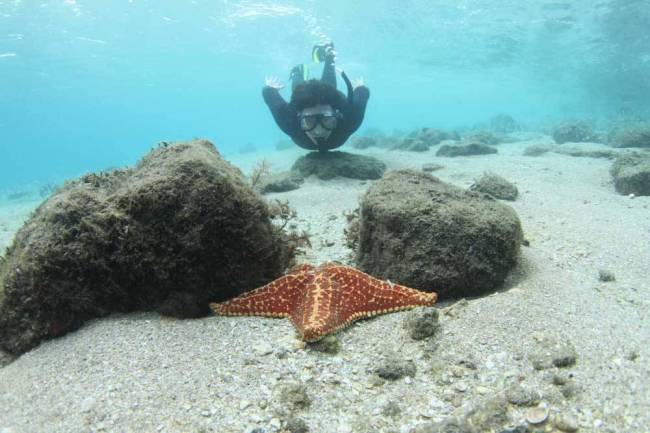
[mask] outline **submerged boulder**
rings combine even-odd
[[[590,126],[583,122],[568,122],[560,125],[555,128],[552,135],[557,144],[562,144],[568,142],[587,142],[596,140],[596,136]]]
[[[291,168],[292,171],[303,177],[314,175],[320,179],[327,180],[337,177],[342,177],[365,180],[372,179],[379,179],[387,168],[384,163],[373,157],[348,153],[340,151],[329,151],[327,152],[311,152],[297,159]]]
[[[497,199],[513,201],[517,199],[518,193],[517,186],[496,174],[488,172],[484,174],[470,186],[469,190],[485,193]]]
[[[441,146],[436,153],[436,156],[447,157],[469,156],[478,155],[494,154],[498,153],[497,149],[487,144],[475,142],[469,142],[471,143],[455,144],[451,145],[447,144]]]
[[[158,309],[180,317],[208,315],[208,302],[223,300],[277,278],[291,262],[293,251],[282,232],[272,224],[269,207],[248,185],[242,173],[223,159],[211,143],[203,140],[156,147],[133,168],[87,175],[67,183],[44,202],[18,232],[0,263],[0,347],[15,354],[21,353],[37,345],[44,339],[61,335],[76,328],[89,319],[115,312]]]
[[[495,132],[503,134],[508,134],[519,130],[520,128],[518,123],[512,116],[505,114],[499,114],[491,118],[490,122],[490,126]]]
[[[634,147],[645,148],[650,148],[650,126],[640,126],[638,127],[626,128],[618,130],[611,134],[609,141],[611,145],[615,147],[626,148]]]
[[[634,152],[634,153],[622,155],[617,158],[614,163],[611,170],[611,174],[614,180],[614,184],[617,192],[627,195],[632,194],[640,196],[646,196],[650,195],[650,152]]]
[[[371,186],[361,200],[356,262],[360,269],[377,277],[422,290],[438,292],[441,296],[455,297],[476,295],[494,289],[502,283],[510,269],[515,265],[523,235],[520,221],[513,209],[487,196],[450,185],[428,174],[413,170],[401,170],[387,173],[382,179]]]

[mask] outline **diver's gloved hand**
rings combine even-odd
[[[265,85],[272,88],[277,90],[281,90],[284,86],[284,84],[276,77],[270,76],[265,78]]]
[[[325,62],[328,63],[334,63],[336,59],[337,52],[334,49],[334,47],[332,43],[331,43],[326,46],[325,51]]]
[[[321,62],[334,63],[336,59],[336,53],[333,42],[325,42],[327,43],[317,44],[313,47],[312,54],[313,60],[316,62]]]

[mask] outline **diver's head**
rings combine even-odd
[[[319,80],[310,80],[296,86],[293,91],[290,104],[292,105],[298,114],[301,129],[305,132],[312,142],[316,143],[326,141],[331,133],[337,126],[342,116],[340,110],[346,102],[345,96],[334,87]]]
[[[312,107],[308,107],[300,111],[298,114],[300,121],[300,127],[313,142],[320,142],[326,140],[334,129],[338,126],[338,122],[341,116],[340,112],[328,104],[321,104]]]

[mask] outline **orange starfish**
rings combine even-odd
[[[386,281],[379,280],[352,267],[329,262],[316,267],[308,264],[300,265],[285,275],[264,286],[222,303],[211,303],[210,307],[217,315],[249,315],[279,317],[289,317],[300,334],[301,339],[308,342],[318,340],[347,326],[357,319],[395,311],[408,309],[418,306],[429,306],[436,302],[438,294],[424,292]]]

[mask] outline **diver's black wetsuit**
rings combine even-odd
[[[334,149],[344,144],[347,140],[360,126],[363,120],[370,90],[365,86],[359,86],[353,90],[351,85],[346,75],[341,73],[347,85],[348,95],[345,105],[339,108],[342,115],[337,126],[323,143],[315,144],[305,133],[300,126],[300,121],[297,110],[280,95],[279,90],[266,85],[263,90],[263,97],[280,129],[289,136],[299,146],[306,149],[324,151]],[[333,62],[326,62],[321,80],[336,87],[336,75]],[[293,88],[302,81],[302,77],[298,78],[293,77]]]

